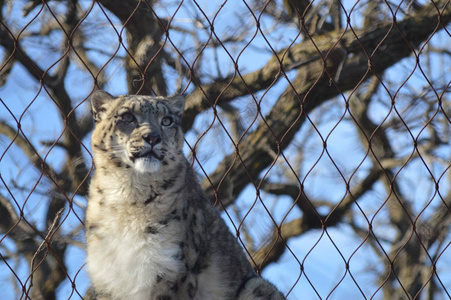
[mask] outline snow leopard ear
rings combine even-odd
[[[168,105],[171,111],[171,112],[180,117],[182,116],[184,110],[185,104],[185,97],[181,95],[175,95],[177,96],[173,96],[168,99]]]
[[[91,107],[93,115],[94,118],[96,122],[100,121],[102,118],[103,113],[106,111],[104,104],[110,101],[115,99],[115,97],[104,91],[98,90],[93,93],[91,97]]]

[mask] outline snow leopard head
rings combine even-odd
[[[103,91],[96,91],[91,98],[92,111],[96,123],[92,138],[92,143],[94,155],[94,160],[100,159],[104,162],[108,161],[119,168],[131,168],[139,172],[155,173],[162,168],[174,168],[183,156],[182,150],[183,144],[183,132],[180,124],[185,102],[184,97],[180,96],[169,97],[133,96],[123,96],[115,97]]]

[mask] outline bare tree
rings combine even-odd
[[[450,295],[444,256],[450,246],[451,194],[449,141],[450,133],[450,37],[451,5],[449,1],[417,2],[358,1],[350,4],[338,1],[260,0],[222,3],[163,1],[0,1],[0,146],[0,257],[4,274],[12,279],[8,286],[22,299],[56,299],[58,286],[69,281],[73,293],[83,297],[76,278],[83,265],[76,266],[73,275],[70,251],[75,248],[83,249],[83,213],[90,174],[94,168],[89,151],[89,135],[93,125],[87,103],[90,94],[98,88],[135,94],[163,95],[183,92],[187,99],[183,123],[192,161],[199,171],[203,187],[211,199],[232,223],[258,273],[270,265],[279,265],[282,255],[288,255],[299,271],[284,292],[295,296],[301,278],[320,298],[332,295],[348,278],[361,295],[369,298],[382,295],[387,299],[431,299],[438,295]],[[290,246],[290,242],[309,232],[317,232],[322,240],[329,239],[342,260],[342,276],[331,289],[322,291],[311,281],[305,264],[309,256]],[[351,230],[357,246],[349,256],[333,242],[333,228],[345,226]],[[356,265],[363,266],[375,277],[370,289],[360,283]],[[375,254],[375,261],[358,260],[361,252]]]

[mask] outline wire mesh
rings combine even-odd
[[[274,283],[290,299],[440,299],[451,298],[451,264],[450,105],[450,39],[451,4],[447,1],[308,1],[304,0],[202,1],[22,1],[0,1],[0,265],[1,299],[77,299],[87,297],[89,282],[84,264],[84,213],[90,174],[94,171],[89,139],[93,124],[89,108],[89,95],[99,87],[113,94],[138,94],[161,95],[183,93],[187,100],[183,122],[186,138],[185,152],[200,178],[203,189],[221,211],[258,272]]]

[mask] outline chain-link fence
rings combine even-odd
[[[451,299],[451,217],[450,124],[451,40],[449,28],[451,13],[450,1],[343,1],[327,0],[123,1],[35,1],[0,1],[0,299],[82,299],[90,285],[85,266],[84,215],[89,178],[94,169],[89,139],[93,124],[89,108],[89,95],[99,87],[113,94],[185,95],[187,100],[183,123],[186,134],[185,152],[196,170],[205,191],[219,209],[245,249],[254,268],[292,299]]]

